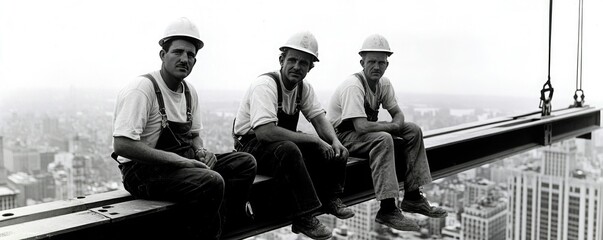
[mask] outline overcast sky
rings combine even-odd
[[[197,55],[198,61],[188,80],[199,89],[233,89],[244,90],[257,75],[278,68],[278,49],[292,33],[302,30],[312,31],[318,40],[320,61],[307,77],[317,90],[332,91],[347,75],[360,70],[358,51],[365,37],[378,32],[388,39],[393,51],[387,73],[398,92],[469,94],[532,97],[537,99],[547,76],[548,38],[548,0],[450,0],[334,1],[330,0],[294,1],[267,0],[263,1],[235,0],[209,1],[145,1],[113,0],[91,1],[69,0],[1,0],[0,6],[0,94],[14,93],[26,88],[97,88],[116,92],[128,79],[160,68],[158,40],[169,22],[181,16],[188,17],[199,26],[205,46]],[[557,108],[571,103],[576,81],[576,50],[579,0],[564,0],[554,2],[552,80]],[[603,102],[603,82],[601,78],[603,67],[603,0],[584,0],[583,85],[588,102]]]

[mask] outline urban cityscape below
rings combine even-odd
[[[351,240],[370,239],[577,239],[591,240],[603,239],[603,131],[595,131],[591,140],[571,139],[562,143],[528,151],[442,179],[438,179],[422,189],[429,201],[446,209],[449,213],[446,219],[432,219],[417,215],[404,213],[417,221],[422,228],[420,232],[402,232],[377,224],[374,220],[379,204],[375,199],[352,206],[357,216],[342,221],[329,215],[320,215],[321,221],[334,229],[333,239]],[[35,97],[4,99],[0,104],[0,210],[3,210],[122,189],[121,178],[117,165],[109,156],[112,151],[112,118],[115,93],[72,89],[64,93],[46,94],[50,99],[39,100]],[[418,124],[426,131],[493,118],[534,111],[532,101],[527,107],[525,99],[484,96],[454,96],[396,93],[407,120]],[[240,92],[205,92],[199,91],[204,128],[202,135],[207,148],[216,153],[233,151],[233,143],[231,138],[232,120],[237,109]],[[288,226],[250,238],[260,240],[307,239],[303,236],[292,233]],[[302,118],[299,130],[312,133],[310,124]],[[325,107],[329,98],[328,93],[317,92],[320,101]],[[379,119],[387,119],[387,112],[382,110]],[[28,92],[33,97],[40,92]]]

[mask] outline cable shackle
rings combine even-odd
[[[540,101],[539,108],[541,108],[541,116],[550,116],[552,108],[552,101],[554,89],[552,86],[551,81],[551,50],[552,28],[552,20],[553,0],[550,0],[549,9],[549,25],[548,48],[548,78],[541,91]],[[546,94],[548,91],[548,99]]]
[[[585,99],[584,91],[581,89],[577,89],[575,92],[574,97],[573,95],[574,100],[574,104],[569,107],[584,107]],[[577,94],[581,93],[580,94],[580,95]]]
[[[541,92],[539,108],[541,108],[542,117],[543,116],[550,116],[551,110],[552,110],[552,106],[551,102],[553,97],[554,92],[554,88],[551,86],[550,77],[545,84],[544,83],[542,90],[539,92]],[[548,91],[548,96],[546,95],[547,93]]]

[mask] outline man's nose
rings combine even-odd
[[[179,58],[180,62],[188,63],[189,61],[189,57],[185,54],[181,55]]]
[[[300,69],[301,67],[300,68],[300,64],[301,63],[297,62],[293,65],[294,69]]]

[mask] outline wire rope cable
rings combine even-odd
[[[578,15],[578,29],[577,44],[576,67],[576,89],[573,97],[574,99],[574,104],[569,107],[583,107],[585,98],[584,92],[582,88],[583,78],[582,80],[583,73],[582,69],[583,63],[583,17],[584,19],[583,11],[584,7],[583,0],[579,0]]]

